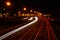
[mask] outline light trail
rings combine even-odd
[[[57,30],[60,31],[60,28],[58,26],[60,25],[56,25],[54,22],[53,25],[55,25]]]
[[[57,40],[57,38],[54,31],[53,30],[48,20],[46,20],[46,23],[48,35],[48,40]]]
[[[32,20],[34,18],[32,17],[27,20]]]
[[[46,22],[46,25],[48,26],[46,26],[48,34],[48,40],[50,40],[50,38],[49,27],[47,23],[49,22]]]
[[[37,36],[38,38],[39,33],[39,31],[40,33],[43,27],[43,24],[41,24],[41,26],[38,31],[34,39],[35,40],[36,40]]]
[[[29,18],[27,17],[22,19],[24,19],[24,20]]]
[[[35,26],[31,26],[31,28],[28,29],[28,31],[26,31],[26,33],[22,34],[22,36],[19,38],[19,40],[27,40],[28,37],[28,40],[34,40],[35,37],[34,36],[37,34],[37,32],[40,27],[38,27],[39,25],[38,24],[40,24],[40,22],[37,22]],[[36,27],[37,27],[37,28]],[[26,37],[26,38],[25,38]]]
[[[29,29],[20,39],[20,40],[24,40],[22,39],[27,35],[25,34],[31,33],[29,32],[33,29]]]
[[[17,32],[18,31],[19,31],[24,28],[25,28],[30,25],[38,21],[38,17],[34,17],[35,19],[35,20],[27,24],[16,29],[5,34],[1,36],[0,35],[0,40],[1,40]]]
[[[60,35],[60,30],[59,25],[58,25],[54,23],[53,24],[55,28],[53,28],[57,31],[54,32],[56,32],[57,40],[60,40],[60,36],[59,33]]]

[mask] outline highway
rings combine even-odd
[[[42,0],[0,0],[0,40],[60,40],[60,1],[58,0],[44,0],[46,1]]]
[[[57,28],[54,28],[58,25],[54,26],[56,24],[54,22],[43,16],[39,16],[37,17],[33,17],[36,18],[32,21],[20,27],[8,32],[9,33],[5,33],[5,34],[0,36],[0,40],[59,40],[59,36],[60,38],[59,34],[60,30],[57,26]],[[58,31],[58,37],[57,35],[56,31],[57,33]],[[31,18],[30,18],[31,20],[33,19]],[[58,30],[57,31],[57,29],[58,29]]]
[[[30,22],[29,20],[26,20],[26,18],[20,18],[16,19],[16,18],[11,19],[13,18],[9,19],[11,18],[7,19],[9,18],[3,20],[2,18],[0,21],[0,36],[8,32],[21,26]],[[28,18],[27,17],[27,19],[28,19]]]

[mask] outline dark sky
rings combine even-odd
[[[60,2],[57,0],[56,1],[54,0],[54,1],[51,1],[51,0],[32,0],[32,1],[28,1],[26,0],[25,2],[26,2],[27,5],[31,7],[32,6],[33,8],[43,11],[44,13],[51,13],[51,14],[54,14],[55,15],[60,13]],[[24,4],[25,4],[23,1]],[[28,3],[28,4],[27,4]]]
[[[15,11],[15,9],[19,10],[18,9],[23,7],[24,6],[28,6],[26,7],[31,8],[35,10],[41,11],[45,13],[50,13],[54,15],[57,15],[57,17],[60,13],[60,1],[56,0],[51,1],[53,0],[9,0],[12,2],[12,6],[14,7],[12,7]],[[0,10],[1,8],[1,7],[5,7],[4,3],[6,3],[4,2],[8,0],[0,0]]]

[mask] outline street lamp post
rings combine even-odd
[[[9,13],[12,6],[12,2],[10,1],[5,1],[5,7],[6,8],[2,9]]]
[[[24,12],[24,16],[27,11],[27,8],[25,7],[23,8]]]

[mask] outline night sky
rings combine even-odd
[[[10,10],[14,10],[13,11],[17,10],[22,9],[23,6],[27,6],[25,7],[32,9],[43,12],[43,13],[48,14],[49,13],[53,15],[58,16],[60,15],[60,2],[58,0],[54,1],[56,0],[51,1],[53,0],[9,0],[12,4],[12,7],[10,7]],[[7,7],[5,5],[5,2],[8,1],[8,0],[0,0],[0,10],[3,10],[1,9]],[[7,8],[7,9],[8,9],[9,8]]]

